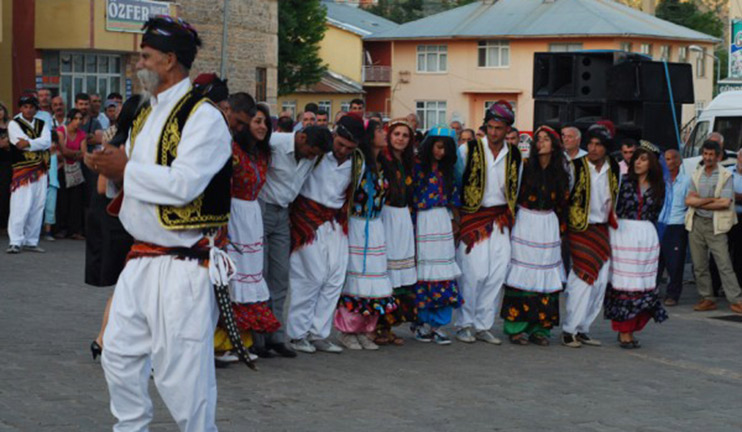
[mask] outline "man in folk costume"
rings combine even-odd
[[[568,278],[566,290],[566,316],[563,322],[562,345],[577,348],[583,345],[600,346],[601,342],[588,336],[590,326],[601,310],[608,280],[610,265],[610,252],[609,225],[617,227],[614,206],[619,186],[620,176],[620,169],[617,162],[609,155],[614,135],[613,124],[609,121],[602,121],[588,128],[588,154],[575,159],[570,163],[573,172],[568,214],[568,230],[567,239],[569,243],[572,265]]]
[[[201,92],[192,90],[188,74],[201,42],[195,29],[183,20],[159,15],[145,22],[137,71],[148,102],[139,109],[124,149],[107,148],[89,155],[87,162],[112,181],[123,181],[123,195],[119,216],[122,223],[135,240],[114,292],[108,325],[104,338],[103,366],[111,400],[111,409],[118,422],[114,427],[115,431],[147,430],[153,414],[147,388],[151,369],[159,392],[181,431],[215,431],[216,385],[212,339],[217,320],[217,301],[223,317],[237,342],[241,359],[246,354],[235,328],[229,301],[228,282],[233,270],[227,255],[216,247],[223,243],[230,208],[231,138],[224,116]]]
[[[517,147],[506,143],[505,138],[514,121],[514,111],[507,101],[498,101],[487,110],[484,121],[486,135],[483,139],[473,140],[460,146],[459,151],[465,164],[462,186],[461,226],[458,238],[457,260],[462,273],[458,283],[465,301],[457,316],[456,325],[459,329],[456,336],[460,341],[470,343],[479,340],[498,345],[502,342],[489,331],[493,325],[501,291],[510,259],[510,232],[518,193],[521,169],[521,154]]]
[[[291,234],[290,288],[291,292],[287,323],[287,333],[295,350],[312,354],[317,350],[332,353],[342,353],[342,348],[327,340],[331,332],[333,315],[344,284],[348,261],[347,210],[348,188],[351,181],[352,156],[365,130],[360,116],[346,115],[339,120],[335,129],[332,151],[325,154],[315,166],[290,210]]]
[[[7,253],[15,254],[20,253],[22,248],[37,252],[45,252],[38,245],[46,198],[48,165],[50,160],[51,134],[49,129],[50,125],[35,116],[39,106],[38,100],[33,96],[22,96],[19,100],[18,105],[21,111],[8,125],[8,135],[10,143],[12,170],[10,209],[8,226],[9,244]]]

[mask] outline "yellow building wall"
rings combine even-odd
[[[9,110],[13,111],[12,90],[12,31],[12,0],[0,0],[0,11],[1,15],[0,20],[1,24],[0,55],[0,101],[7,105]]]
[[[516,102],[516,127],[521,130],[533,131],[534,101],[532,96],[534,52],[548,52],[550,43],[582,43],[585,50],[604,49],[618,50],[622,41],[632,41],[634,51],[638,50],[641,43],[652,43],[656,60],[659,55],[659,45],[668,44],[672,46],[672,61],[677,61],[678,47],[693,44],[689,42],[666,41],[645,39],[592,38],[583,40],[551,39],[510,40],[510,66],[502,68],[486,68],[477,66],[477,40],[397,41],[393,42],[392,117],[399,117],[415,111],[417,101],[447,101],[447,121],[457,117],[469,127],[480,126],[484,112],[484,101],[502,98]],[[443,73],[416,73],[416,49],[418,44],[435,44],[448,45],[448,71]],[[707,60],[707,72],[704,78],[695,77],[695,64],[696,54],[689,51],[689,59],[694,71],[694,86],[696,101],[706,104],[712,99],[713,64]],[[683,108],[683,124],[695,115],[694,106],[688,105]],[[711,52],[712,44],[698,44],[706,47]],[[410,82],[402,82],[402,76]]]
[[[320,58],[327,64],[329,69],[335,72],[343,75],[360,83],[362,78],[361,73],[363,58],[363,44],[360,36],[328,24],[323,40],[320,43]]]
[[[47,0],[36,2],[35,25],[35,43],[37,49],[92,49],[112,51],[134,52],[139,50],[140,35],[136,33],[112,32],[106,30],[106,19],[105,0],[93,0],[93,14],[91,15],[91,1],[71,0]],[[171,13],[175,14],[177,8],[170,6]],[[91,25],[93,30],[91,38]]]
[[[308,93],[297,93],[278,97],[278,111],[275,115],[280,115],[284,101],[292,101],[296,103],[296,110],[294,116],[300,112],[302,112],[306,104],[311,102],[316,103],[327,100],[331,101],[331,107],[332,111],[329,118],[330,123],[332,123],[336,114],[340,111],[342,103],[348,103],[353,99],[358,98],[362,98],[363,94],[336,94],[318,93],[314,94]]]

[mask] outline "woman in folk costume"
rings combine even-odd
[[[618,194],[616,212],[618,218],[618,229],[610,229],[611,254],[612,254],[610,283],[607,290],[604,305],[604,315],[606,319],[612,319],[612,329],[618,333],[618,340],[621,347],[629,349],[639,347],[639,341],[634,337],[634,333],[641,331],[651,318],[660,323],[668,318],[659,298],[659,290],[656,281],[660,249],[658,237],[655,225],[663,206],[665,196],[663,175],[659,160],[660,150],[648,141],[642,141],[630,160],[628,173],[624,175]]]
[[[384,228],[381,218],[381,214],[389,187],[388,182],[379,166],[378,158],[382,150],[387,146],[385,133],[381,125],[374,121],[370,121],[353,159],[349,206],[349,259],[345,283],[334,318],[335,327],[341,332],[340,342],[350,350],[377,350],[379,346],[372,341],[379,317],[396,310],[392,288],[387,269],[387,252]]]
[[[268,288],[263,276],[263,225],[260,206],[257,200],[258,195],[264,184],[271,154],[269,143],[271,132],[270,113],[265,105],[258,105],[248,93],[237,93],[229,97],[231,123],[243,123],[230,126],[233,131],[232,154],[232,186],[231,215],[228,227],[229,244],[227,250],[236,267],[236,273],[230,284],[231,297],[236,323],[246,347],[252,345],[251,332],[273,332],[281,326],[268,304],[269,298]],[[215,332],[215,352],[227,352],[233,349],[225,331],[220,325]]]
[[[381,215],[387,243],[387,261],[389,278],[393,287],[394,297],[397,308],[393,313],[383,315],[377,325],[375,342],[380,345],[391,344],[402,345],[405,341],[393,333],[392,326],[407,322],[415,322],[415,285],[417,281],[417,272],[415,264],[415,246],[414,231],[410,209],[412,193],[412,176],[414,131],[404,118],[390,121],[387,132],[387,147],[380,153],[379,162],[385,178],[389,183],[389,190]]]
[[[518,200],[518,207],[515,224],[511,237],[511,260],[506,282],[501,316],[504,320],[504,331],[509,337],[510,342],[525,346],[531,342],[544,347],[549,344],[550,329],[559,323],[559,293],[566,278],[562,261],[560,236],[566,229],[566,211],[568,206],[570,183],[567,164],[558,132],[547,126],[542,126],[536,130],[524,170]]]
[[[462,274],[457,263],[452,220],[456,220],[458,226],[460,198],[460,190],[455,179],[455,168],[457,161],[457,151],[454,130],[446,127],[439,127],[430,130],[422,145],[413,172],[413,208],[415,212],[417,257],[417,284],[416,303],[418,314],[418,322],[413,328],[417,340],[423,342],[434,342],[441,345],[451,344],[450,338],[439,328],[450,323],[454,308],[459,308],[463,301],[460,295],[456,278]]]

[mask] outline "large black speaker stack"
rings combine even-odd
[[[610,119],[616,126],[618,139],[625,137],[648,140],[664,148],[677,148],[677,142],[664,63],[647,60],[643,56],[611,51],[566,53],[535,53],[533,95],[535,101],[534,118],[534,128],[544,124],[557,128],[565,124],[572,124],[584,130],[597,121],[603,119]],[[682,104],[693,103],[694,97],[691,64],[667,63],[678,125],[680,127]]]

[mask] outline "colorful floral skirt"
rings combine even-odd
[[[654,321],[659,323],[665,321],[668,317],[667,313],[661,303],[658,288],[644,292],[631,292],[621,291],[614,289],[610,284],[605,294],[604,307],[604,318],[619,322],[632,320],[643,313],[648,313]]]
[[[525,291],[507,286],[505,286],[505,290],[501,312],[501,317],[507,322],[519,322],[536,323],[545,329],[549,329],[559,324],[559,293],[540,293]]]
[[[410,286],[406,286],[394,289],[393,295],[396,308],[390,313],[384,314],[378,323],[379,327],[388,329],[392,326],[398,325],[407,322],[416,322],[417,318],[416,296],[415,285]]]

